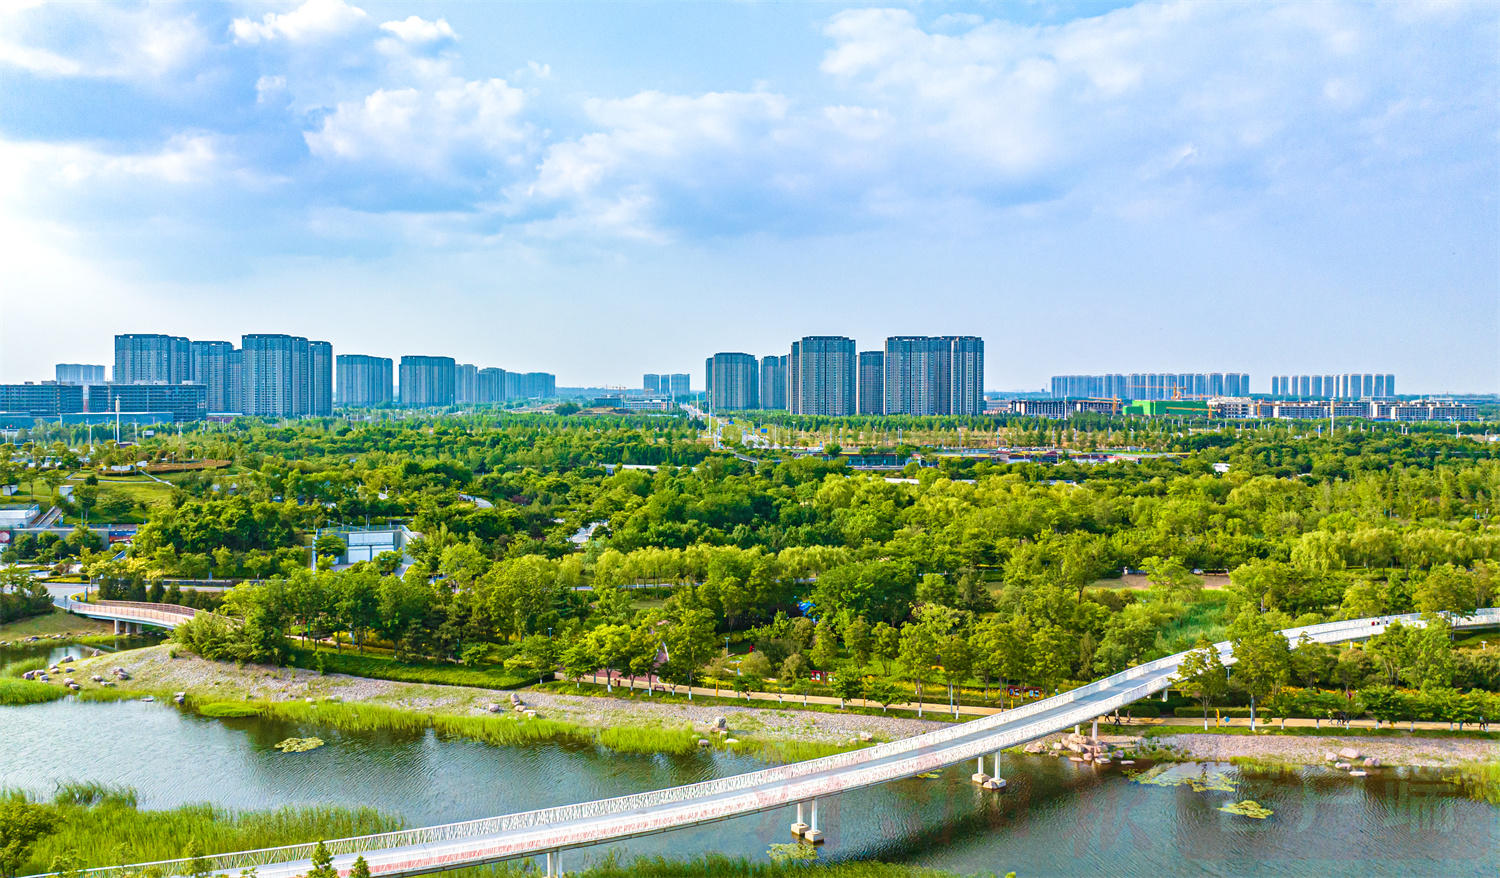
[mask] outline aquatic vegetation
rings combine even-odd
[[[1197,775],[1189,774],[1174,765],[1157,765],[1143,771],[1126,771],[1126,776],[1133,782],[1166,787],[1187,785],[1195,792],[1207,792],[1214,791],[1233,792],[1238,784],[1221,772],[1209,772],[1205,767]]]
[[[1245,800],[1237,803],[1223,805],[1218,810],[1228,813],[1259,819],[1264,819],[1275,813],[1271,810],[1253,800]]]
[[[104,805],[133,808],[137,805],[138,799],[136,791],[130,787],[110,785],[96,782],[69,782],[59,784],[53,799],[56,804],[84,806]]]
[[[61,685],[11,678],[0,678],[0,706],[13,706],[34,704],[57,700],[71,693]]]
[[[19,678],[26,672],[36,670],[43,670],[50,666],[45,656],[36,656],[29,658],[13,661],[0,668],[0,677],[9,678]]]
[[[1500,763],[1466,764],[1454,770],[1451,779],[1469,799],[1500,805]]]
[[[195,706],[195,711],[206,717],[215,718],[229,718],[259,716],[262,710],[253,704],[244,702],[211,702],[201,705]]]
[[[599,734],[599,743],[612,750],[628,753],[665,753],[677,755],[686,755],[699,749],[698,742],[700,736],[691,729],[642,728],[630,727],[614,727],[601,730]]]
[[[298,738],[294,737],[278,742],[274,747],[284,753],[306,752],[324,746],[325,742],[320,738],[314,737]]]

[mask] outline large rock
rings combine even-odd
[[[1338,755],[1345,760],[1357,760],[1360,756],[1359,751],[1353,748],[1344,748],[1339,751]]]
[[[727,717],[720,715],[715,718],[713,724],[715,729],[727,730]]]

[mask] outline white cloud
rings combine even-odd
[[[469,157],[502,164],[513,159],[516,148],[526,140],[529,128],[520,117],[525,104],[525,94],[500,79],[459,82],[431,89],[406,88],[374,91],[362,100],[341,103],[324,120],[320,129],[304,135],[311,152],[321,158],[412,167],[427,173],[445,173],[452,170],[455,162]]]
[[[182,15],[178,9],[155,5],[128,7],[101,4],[89,7],[87,15],[78,15],[79,6],[25,2],[0,6],[0,64],[45,76],[121,79],[153,79],[176,73],[192,65],[208,49],[208,41],[192,15]]]
[[[361,9],[347,4],[341,0],[306,0],[301,5],[287,13],[266,13],[259,22],[247,17],[234,19],[229,29],[237,43],[249,45],[278,40],[285,40],[293,43],[316,41],[347,33],[368,21],[368,15]]]
[[[381,24],[380,29],[393,35],[406,43],[416,45],[424,45],[457,40],[457,35],[443,17],[431,22],[414,15],[400,21],[389,21]]]

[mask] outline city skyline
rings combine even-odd
[[[14,5],[0,12],[0,241],[9,290],[0,324],[0,381],[37,379],[59,361],[108,362],[107,335],[132,325],[209,340],[269,327],[384,357],[437,349],[461,362],[547,363],[562,384],[634,386],[640,374],[725,349],[770,353],[791,336],[938,334],[960,314],[968,331],[990,339],[988,389],[1042,389],[1050,375],[1160,369],[1207,371],[1226,361],[1254,375],[1393,370],[1411,392],[1496,392],[1500,312],[1496,45],[1500,12],[1492,5],[1026,4],[869,7],[808,4],[550,6],[288,0],[268,4]]]

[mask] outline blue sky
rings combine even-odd
[[[561,383],[636,385],[643,371],[694,371],[715,350],[779,353],[802,334],[849,334],[871,349],[889,334],[974,333],[986,337],[988,388],[1039,388],[1052,373],[1247,370],[1258,391],[1277,373],[1391,371],[1404,392],[1500,391],[1500,8],[1491,3],[923,3],[906,6],[774,3],[345,3],[17,3],[0,8],[0,381],[47,378],[55,361],[110,363],[113,332],[159,332],[237,340],[242,332],[288,332],[330,339],[339,353],[446,354],[475,364],[556,372]]]

